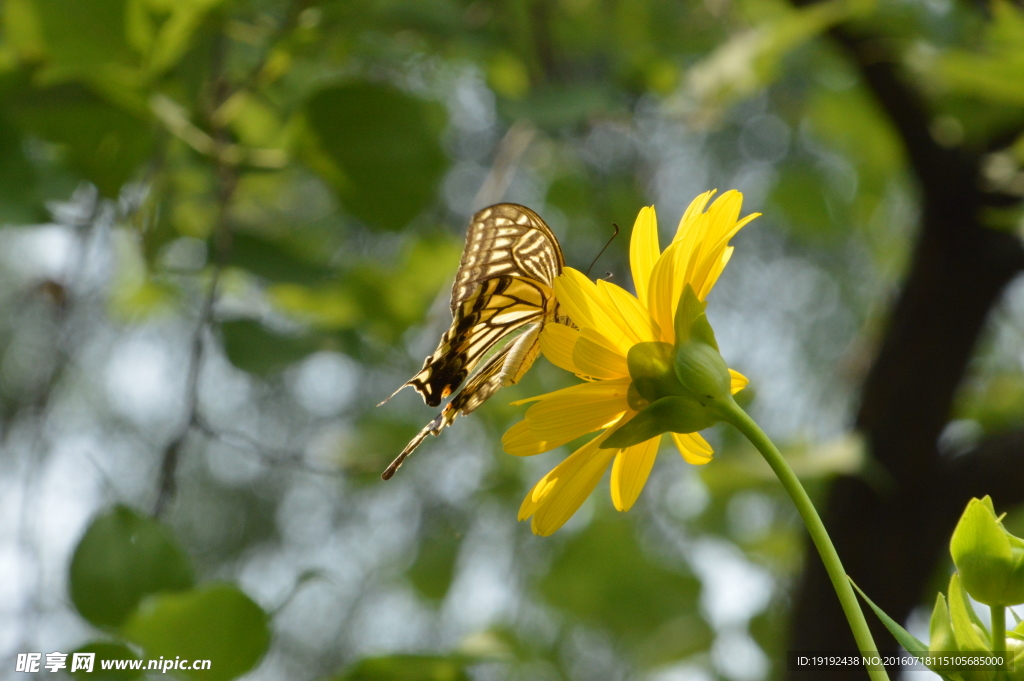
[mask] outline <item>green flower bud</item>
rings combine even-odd
[[[951,554],[964,588],[976,600],[987,605],[1008,606],[1024,603],[1024,540],[1008,533],[997,518],[990,496],[980,500],[975,498],[970,501],[953,534],[950,545]]]
[[[940,592],[937,596],[930,623],[928,651],[932,653],[986,653],[994,649],[989,629],[984,625],[972,607],[958,575],[954,573],[950,580],[948,592],[948,607],[946,598]],[[973,669],[966,667],[932,666],[933,671],[952,681],[1024,681],[1024,623],[1019,623],[1015,629],[1006,633],[1006,652],[1012,659],[1012,669],[999,676],[993,668]]]

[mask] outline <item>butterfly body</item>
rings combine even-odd
[[[436,435],[460,414],[468,414],[501,388],[518,382],[539,354],[540,334],[545,324],[562,321],[553,292],[554,281],[564,266],[564,259],[558,242],[544,221],[531,209],[515,204],[498,204],[482,210],[473,216],[451,298],[452,324],[442,337],[436,351],[426,358],[420,371],[400,388],[412,386],[429,406],[437,406],[467,381],[465,385],[434,419],[418,433],[382,475],[388,480],[409,454],[429,435]],[[499,343],[518,331],[516,338],[489,356]]]

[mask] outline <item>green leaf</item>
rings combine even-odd
[[[222,0],[177,0],[173,3],[168,3],[172,13],[163,23],[153,38],[147,56],[147,69],[152,74],[159,74],[171,68],[180,60],[187,50],[193,35],[209,11],[224,1]]]
[[[913,654],[928,653],[928,646],[919,640],[890,617],[867,596],[851,578],[850,582],[854,588],[871,608],[897,641],[909,652]]]
[[[721,111],[742,99],[752,95],[777,77],[783,58],[802,44],[836,24],[868,11],[874,7],[872,0],[827,0],[805,8],[784,10],[781,5],[773,5],[779,11],[774,19],[760,24],[746,31],[738,33],[689,70],[687,81],[687,95],[702,109],[698,113],[703,117],[719,116]]]
[[[459,656],[398,655],[369,658],[360,661],[350,670],[341,676],[335,677],[336,681],[469,681],[469,677],[465,670],[467,660]]]
[[[70,567],[70,596],[78,611],[90,622],[101,627],[117,627],[130,615],[144,596],[158,592],[188,589],[194,582],[189,560],[167,529],[155,520],[140,516],[127,507],[119,505],[111,511],[96,518],[85,532],[73,555]]]
[[[271,240],[254,234],[239,232],[232,235],[230,262],[259,276],[277,282],[315,283],[327,278],[333,274],[334,270],[320,262],[314,262],[296,253],[296,249],[291,248],[285,239]]]
[[[102,660],[122,660],[128,662],[141,659],[125,644],[103,641],[94,641],[87,644],[73,652],[84,653],[96,653],[92,672],[81,670],[76,671],[71,675],[76,678],[87,679],[91,681],[125,681],[142,677],[142,670],[129,668],[106,670],[102,669]],[[71,665],[69,656],[68,665],[69,670]]]
[[[969,95],[991,103],[1018,106],[1024,104],[1024,93],[1018,85],[1024,76],[1024,13],[1012,3],[1005,0],[996,0],[991,7],[993,21],[987,25],[981,51],[952,50],[940,55],[933,66],[934,72],[945,87],[954,92]]]
[[[466,659],[457,655],[448,656],[434,655],[389,655],[385,657],[369,657],[359,662],[350,670],[339,677],[335,677],[337,681],[469,681],[469,676],[466,672]]]
[[[152,124],[109,103],[78,85],[64,85],[41,91],[29,91],[12,106],[13,114],[24,129],[59,147],[63,152],[65,162],[68,167],[96,185],[104,196],[116,197],[123,184],[130,179],[143,161],[148,158],[152,147]]]
[[[28,223],[45,220],[42,204],[34,194],[36,182],[35,172],[25,154],[25,141],[22,134],[4,112],[0,112],[0,224],[15,223]],[[0,89],[0,97],[5,97],[9,92],[5,89]]]
[[[130,63],[134,60],[133,52],[127,41],[125,0],[91,0],[87,2],[65,2],[61,0],[32,0],[48,55],[54,66],[62,70],[68,70],[85,75],[98,66],[113,62]]]
[[[275,333],[255,320],[237,320],[220,323],[220,329],[228,359],[237,367],[248,372],[264,376],[274,373],[325,347],[325,343],[322,338],[313,334],[299,335],[286,335]]]
[[[431,204],[447,164],[446,158],[440,146],[441,117],[425,102],[387,85],[365,82],[357,82],[321,90],[311,97],[306,106],[306,120],[316,142],[315,147],[306,150],[306,162],[334,186],[347,210],[373,227],[399,230]]]
[[[146,600],[135,614],[121,629],[125,637],[143,648],[148,658],[164,657],[170,659],[211,660],[211,669],[178,672],[205,681],[227,681],[252,669],[268,648],[270,637],[266,613],[233,584],[213,584],[180,593],[156,595]]]
[[[590,626],[608,629],[622,641],[640,665],[648,667],[672,661],[706,648],[713,636],[706,623],[697,616],[697,600],[700,590],[699,581],[690,574],[665,567],[647,557],[634,536],[634,528],[627,515],[616,514],[597,518],[585,531],[569,540],[563,552],[555,560],[540,586],[546,601]]]
[[[438,601],[444,598],[451,584],[460,545],[461,533],[449,522],[443,519],[432,524],[422,535],[416,560],[407,572],[410,582],[426,598]]]

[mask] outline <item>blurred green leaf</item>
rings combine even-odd
[[[179,672],[185,675],[206,681],[227,681],[252,669],[268,648],[270,637],[266,613],[233,584],[212,584],[184,592],[154,596],[146,600],[121,629],[125,637],[144,648],[147,658],[155,657],[211,660],[211,669]]]
[[[439,141],[443,120],[436,107],[387,85],[365,82],[357,82],[324,89],[312,96],[305,107],[308,126],[316,140],[316,148],[306,149],[306,162],[336,188],[347,210],[373,227],[399,230],[431,204],[447,163]]]
[[[338,330],[352,327],[364,317],[366,307],[346,283],[335,283],[314,287],[309,287],[298,284],[281,283],[268,287],[267,295],[277,308],[317,328]]]
[[[39,27],[47,55],[56,69],[91,76],[91,70],[98,66],[113,62],[131,63],[135,58],[127,39],[126,28],[126,0],[92,0],[88,2],[65,2],[61,0],[31,0],[31,7]]]
[[[150,38],[139,42],[149,48],[146,55],[146,67],[151,74],[159,74],[175,65],[184,55],[197,28],[210,10],[223,3],[223,0],[176,0],[172,3],[167,3],[166,8],[170,10],[170,14],[157,29],[152,18],[146,15],[144,7],[148,4],[152,6],[156,4],[129,0],[131,5],[138,7],[136,28],[141,24],[146,27],[136,32],[136,36]]]
[[[261,277],[277,282],[313,283],[324,279],[332,275],[334,270],[319,262],[314,262],[301,256],[296,249],[291,249],[285,238],[273,240],[249,233],[237,232],[232,237],[230,260],[231,264],[247,270]]]
[[[828,199],[828,190],[821,173],[806,164],[802,163],[788,168],[781,175],[772,192],[772,203],[777,206],[788,216],[794,232],[818,235],[835,234],[842,222],[833,219],[829,212]]]
[[[1015,372],[1001,372],[986,377],[984,382],[965,385],[957,399],[955,414],[957,418],[971,419],[977,421],[985,433],[994,433],[1009,429],[1018,425],[1024,420],[1024,376]]]
[[[455,564],[460,545],[461,535],[452,524],[442,517],[421,532],[422,538],[419,545],[419,551],[415,561],[406,574],[414,586],[425,598],[436,600],[441,600],[448,592],[454,573]]]
[[[343,675],[335,677],[335,681],[469,681],[469,677],[465,670],[466,661],[458,656],[395,655],[391,656],[364,659]]]
[[[63,85],[44,90],[23,92],[17,102],[12,103],[13,115],[24,129],[55,145],[64,151],[66,164],[85,179],[95,184],[104,196],[116,197],[123,184],[128,181],[151,152],[153,127],[149,123],[102,99],[79,85]]]
[[[95,653],[93,669],[90,673],[83,670],[76,671],[71,675],[76,678],[87,679],[91,681],[127,681],[142,676],[142,670],[123,669],[103,670],[101,662],[105,660],[123,660],[128,661],[140,659],[130,648],[121,643],[101,641],[94,641],[86,644],[73,652],[86,653],[90,652]]]
[[[40,201],[33,196],[35,185],[34,171],[24,152],[25,141],[19,129],[0,111],[0,223],[28,223],[42,217]]]
[[[226,353],[230,361],[238,368],[259,375],[266,375],[276,372],[314,352],[323,349],[325,344],[322,338],[313,334],[285,335],[272,331],[257,321],[245,319],[220,323],[220,327]]]
[[[711,639],[711,630],[696,614],[700,583],[694,576],[660,566],[647,558],[635,539],[633,525],[624,515],[616,515],[595,520],[584,532],[570,540],[541,583],[542,592],[549,603],[572,614],[589,624],[608,628],[630,646],[641,665],[650,666],[681,658],[693,652],[706,648]]]
[[[188,559],[169,531],[157,521],[139,515],[129,508],[120,505],[94,520],[78,544],[70,565],[70,595],[78,611],[93,624],[103,627],[117,627],[130,615],[144,596],[158,592],[188,589],[194,582]]]
[[[1024,77],[1024,11],[1007,0],[995,0],[991,5],[992,21],[987,25],[980,51],[950,50],[938,53],[934,59],[926,57],[917,60],[926,62],[929,70],[937,77],[943,86],[956,93],[974,96],[989,102],[1019,106],[1024,104],[1024,89],[1020,85]]]
[[[782,60],[793,50],[837,23],[869,13],[875,5],[874,0],[826,0],[797,10],[781,3],[766,3],[771,9],[774,17],[734,36],[688,70],[684,89],[686,101],[677,103],[701,120],[714,119],[726,108],[742,99],[752,95],[777,77]]]
[[[615,92],[604,85],[592,85],[588,84],[553,87],[536,88],[526,97],[516,100],[506,99],[501,102],[501,110],[506,118],[514,120],[528,120],[551,131],[557,131],[568,126],[577,125],[591,118],[607,114],[621,107],[625,103],[617,97]]]

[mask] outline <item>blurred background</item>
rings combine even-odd
[[[690,199],[706,189],[740,189],[746,212],[765,213],[735,238],[736,254],[710,298],[708,313],[728,363],[751,377],[747,405],[809,484],[851,576],[888,612],[926,638],[928,608],[950,572],[947,537],[970,495],[992,494],[1000,511],[1024,502],[1024,259],[1019,239],[1024,169],[1024,10],[1007,0],[830,0],[814,3],[773,0],[359,0],[0,0],[0,677],[14,676],[16,653],[91,650],[113,657],[210,658],[206,679],[281,679],[754,681],[785,678],[785,650],[851,650],[845,621],[790,502],[755,453],[726,428],[706,432],[717,458],[697,469],[666,449],[632,512],[614,512],[604,482],[571,521],[551,538],[537,538],[515,516],[523,495],[568,449],[522,460],[501,453],[500,436],[524,411],[507,403],[575,382],[542,358],[524,380],[422,446],[389,483],[378,474],[433,414],[411,390],[374,407],[418,369],[450,322],[447,301],[469,215],[492,202],[530,205],[550,224],[572,266],[585,270],[618,223],[624,227],[592,272],[630,289],[627,233],[642,205],[656,204],[665,243]],[[1006,526],[1020,535],[1024,517],[1011,513]]]

